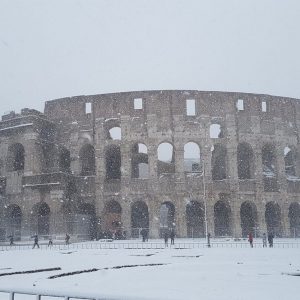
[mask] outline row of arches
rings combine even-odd
[[[85,234],[95,238],[97,228],[95,210],[93,205],[86,203],[80,204],[75,213],[71,204],[67,202],[62,207],[63,218],[67,226],[66,230],[70,233]],[[187,237],[205,237],[205,216],[204,203],[200,201],[192,200],[187,202],[185,210]],[[214,236],[231,236],[233,233],[233,216],[228,200],[220,200],[215,203],[213,210],[214,220]],[[106,203],[101,226],[104,231],[112,233],[121,233],[124,229],[122,225],[122,207],[117,201],[111,200]],[[131,236],[137,237],[141,229],[149,229],[149,213],[147,204],[142,201],[136,201],[131,206]],[[250,201],[246,201],[241,204],[240,211],[240,223],[242,230],[242,236],[245,237],[251,232],[259,232],[256,205]],[[51,213],[49,207],[44,201],[35,205],[32,210],[32,229],[40,235],[48,235],[50,228],[50,219]],[[280,206],[274,202],[268,202],[265,207],[265,220],[268,232],[273,232],[277,237],[282,235],[282,219]],[[176,209],[172,202],[167,201],[161,204],[159,212],[159,232],[162,237],[166,231],[175,228]],[[21,232],[22,212],[19,206],[14,204],[8,206],[5,213],[6,223],[9,229],[8,233],[13,234],[17,238],[21,236]],[[300,237],[300,204],[294,201],[289,208],[289,216],[291,236],[295,236]]]
[[[29,222],[30,224],[30,232],[33,234],[37,234],[43,236],[49,235],[50,231],[51,216],[53,219],[53,226],[58,227],[63,225],[65,232],[80,234],[91,237],[95,236],[96,231],[95,224],[95,220],[96,216],[94,206],[88,203],[82,203],[74,209],[73,205],[69,202],[64,203],[61,208],[61,212],[60,216],[52,216],[50,208],[48,204],[44,202],[40,202],[33,206]],[[20,239],[23,214],[21,208],[15,204],[11,204],[5,210],[5,222],[7,230],[6,235],[12,234],[16,240]],[[59,219],[61,215],[62,219]]]
[[[148,150],[146,145],[142,143],[135,143],[131,149],[131,178],[148,178],[149,174],[148,157]],[[237,147],[237,157],[238,179],[253,179],[255,174],[254,159],[254,153],[250,144],[246,143],[240,143]],[[215,144],[211,149],[211,171],[213,180],[221,180],[227,178],[228,161],[227,156],[227,150],[225,146],[221,144]],[[157,149],[157,170],[158,174],[171,173],[175,173],[175,151],[173,145],[168,142],[162,142]],[[105,157],[106,179],[121,179],[121,153],[120,146],[116,145],[109,145],[105,151]],[[202,161],[199,144],[193,142],[189,142],[184,145],[184,172],[202,172]],[[90,144],[84,144],[79,152],[80,174],[84,176],[91,175],[95,175],[96,169],[95,148]],[[268,178],[276,177],[277,170],[276,153],[275,147],[271,144],[267,144],[262,147],[262,157],[263,175]],[[8,150],[7,165],[9,171],[16,171],[23,170],[25,165],[25,152],[23,144],[17,143],[10,146]],[[287,177],[296,176],[297,167],[299,156],[295,148],[286,146],[283,151],[285,164],[285,170]],[[59,171],[70,171],[70,152],[62,146],[59,150]],[[43,148],[45,168],[53,163],[52,152],[49,145],[44,145]]]

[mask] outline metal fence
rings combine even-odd
[[[81,249],[144,249],[165,249],[166,247],[163,242],[134,242],[130,241],[128,242],[95,242],[75,243],[67,245],[61,244],[53,244],[53,246],[49,246],[46,244],[40,244],[39,250],[44,250],[48,251],[55,250],[67,250],[72,249],[76,250]],[[208,248],[207,242],[182,242],[178,241],[173,245],[168,245],[168,249],[185,249],[204,248]],[[248,248],[250,247],[249,243],[245,242],[210,242],[210,248]],[[19,250],[27,250],[32,249],[32,244],[17,244],[12,246],[8,245],[1,245],[0,248],[1,251]],[[300,248],[300,242],[282,242],[278,241],[273,243],[273,248]],[[256,248],[262,248],[263,244],[259,242],[254,242],[253,247]]]
[[[36,300],[40,300],[47,299],[46,297],[51,297],[59,299],[68,300],[74,299],[87,300],[120,300],[121,298],[114,297],[106,295],[101,295],[100,293],[97,295],[90,293],[78,292],[74,293],[56,292],[34,291],[33,291],[29,289],[15,289],[11,290],[0,290],[0,293],[7,294],[7,299],[10,300],[16,300],[16,298],[20,299],[20,296],[34,296]],[[137,300],[137,298],[122,296],[122,300]]]

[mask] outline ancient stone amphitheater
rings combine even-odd
[[[144,227],[152,238],[156,238],[174,228],[178,237],[203,237],[208,231],[213,236],[245,236],[251,231],[257,236],[272,231],[278,236],[300,236],[300,169],[299,150],[300,102],[295,99],[256,94],[170,90],[166,91],[142,91],[71,97],[46,102],[44,113],[25,108],[18,114],[11,112],[3,116],[0,125],[0,238],[4,239],[12,233],[16,239],[25,239],[34,234],[46,237],[64,235],[68,232],[79,239],[93,238],[112,235],[118,238],[138,237]]]

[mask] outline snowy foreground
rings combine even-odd
[[[300,276],[291,276],[300,274],[300,248],[232,248],[228,247],[220,248],[178,249],[174,248],[158,249],[71,249],[66,248],[46,250],[36,249],[0,251],[0,273],[39,269],[60,267],[62,270],[29,274],[0,276],[0,289],[23,288],[28,290],[63,291],[102,295],[119,299],[228,299],[232,300],[237,299],[299,299]],[[87,270],[92,268],[103,269],[94,272],[77,274],[48,280],[49,276],[70,272]],[[21,295],[14,297],[18,300],[36,299],[32,297]],[[0,300],[9,300],[8,294],[0,294]],[[42,299],[59,299],[57,298],[43,297]],[[113,268],[120,266],[128,266],[124,268]],[[154,266],[150,264],[163,264]]]

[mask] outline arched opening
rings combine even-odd
[[[238,172],[238,178],[241,179],[249,179],[253,178],[254,169],[253,166],[253,151],[250,145],[245,143],[240,143],[237,148],[237,152]]]
[[[211,162],[212,168],[212,179],[215,180],[222,180],[227,178],[227,150],[224,146],[220,144],[217,144],[213,146]]]
[[[114,237],[118,239],[122,237],[123,235],[123,229],[121,219],[122,209],[120,205],[117,201],[113,200],[110,200],[110,201],[106,203],[104,211],[104,225],[105,235],[108,237]]]
[[[132,228],[131,236],[136,238],[139,237],[141,230],[144,229],[148,232],[149,228],[149,220],[148,207],[145,202],[141,201],[137,201],[136,203],[135,201],[131,207],[131,230]]]
[[[112,145],[107,148],[105,153],[106,165],[106,180],[121,179],[121,154],[120,147],[115,145]]]
[[[65,148],[61,148],[59,154],[59,170],[62,172],[70,172],[70,166],[71,162],[70,151]]]
[[[282,233],[281,222],[281,210],[278,204],[274,202],[269,202],[266,204],[265,217],[267,228],[268,233],[272,232],[275,236],[280,237],[281,237]]]
[[[210,138],[216,139],[219,138],[223,138],[224,136],[222,128],[220,124],[218,123],[214,123],[210,125],[209,134],[210,132]]]
[[[113,127],[109,129],[108,132],[108,139],[113,140],[121,140],[121,128],[119,127]]]
[[[240,214],[242,231],[242,235],[243,237],[247,237],[250,232],[255,236],[256,235],[257,213],[256,207],[254,203],[247,201],[242,203],[240,210]]]
[[[291,204],[289,208],[289,214],[288,214],[290,221],[290,227],[291,237],[300,237],[300,204],[297,202],[295,202]]]
[[[214,206],[214,220],[215,232],[215,236],[230,236],[232,235],[231,224],[231,210],[230,205],[226,202],[228,201],[219,200]]]
[[[295,148],[293,147],[286,146],[284,149],[284,155],[285,167],[285,171],[287,179],[292,179],[290,180],[297,178],[298,180],[298,177],[296,177],[296,172],[297,160],[298,156]]]
[[[157,149],[157,153],[158,159],[157,165],[158,175],[169,173],[174,173],[175,171],[175,154],[173,145],[165,142],[160,144]]]
[[[276,161],[275,148],[273,145],[267,144],[268,145],[264,145],[262,149],[262,157],[263,171],[263,175],[268,178],[272,178],[276,177]]]
[[[84,176],[95,175],[95,151],[93,146],[89,144],[86,144],[80,149],[79,156],[80,161],[81,165],[81,175]]]
[[[196,173],[201,171],[200,152],[200,150],[199,145],[193,142],[189,142],[184,145],[184,168],[185,172],[187,172]]]
[[[149,173],[148,158],[147,149],[146,145],[145,145],[141,143],[137,143],[132,147],[131,158],[131,166],[132,178],[138,178],[145,179],[149,177]]]
[[[33,209],[33,213],[35,232],[33,233],[37,233],[39,235],[49,235],[50,223],[50,209],[48,205],[44,202],[39,202],[41,203],[36,204]]]
[[[7,170],[10,171],[20,171],[24,170],[25,162],[25,150],[22,144],[18,143],[17,143],[10,145],[8,149],[7,160]]]
[[[9,205],[6,210],[6,225],[7,229],[6,231],[6,235],[12,235],[14,238],[14,240],[20,240],[21,238],[21,229],[22,213],[20,208],[18,205],[12,204],[13,205]]]
[[[175,207],[173,203],[169,202],[165,202],[161,205],[160,210],[160,236],[163,237],[166,231],[168,233],[173,229],[175,228]]]
[[[87,239],[91,239],[91,240],[97,237],[97,226],[95,209],[94,205],[87,203],[84,203],[80,204],[77,211],[76,218],[77,222],[76,223],[78,226],[75,231],[77,234],[81,235]]]
[[[43,172],[49,173],[52,172],[56,171],[55,169],[57,150],[56,146],[52,143],[44,142],[41,147],[42,151],[42,158],[41,163],[42,161],[42,166]]]
[[[120,124],[120,120],[117,118],[108,118],[110,119],[106,119],[104,123],[104,129],[106,133],[106,139],[109,140],[121,140],[122,136],[121,128]]]
[[[187,232],[187,236],[190,238],[197,238],[204,237],[205,235],[205,228],[204,219],[205,221],[204,212],[204,207],[203,203],[199,203],[198,201],[190,201],[186,206],[186,212]]]

